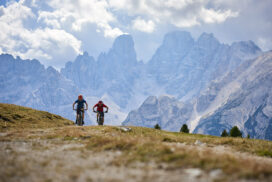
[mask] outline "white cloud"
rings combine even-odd
[[[103,32],[105,37],[110,37],[114,38],[119,35],[124,34],[119,28],[110,26],[110,23],[117,21],[113,14],[108,10],[110,8],[106,0],[80,0],[76,1],[72,0],[50,0],[46,3],[54,9],[53,11],[39,11],[39,21],[43,21],[47,26],[51,26],[55,28],[67,28],[67,24],[74,31],[81,31],[83,26],[89,23],[94,24]]]
[[[123,32],[118,28],[113,28],[109,25],[107,24],[98,24],[98,27],[101,27],[104,31],[104,35],[105,37],[109,37],[114,38],[120,35],[124,34],[124,32]]]
[[[166,32],[181,28],[190,31],[195,37],[203,32],[213,32],[219,39],[229,43],[233,41],[246,40],[250,39],[258,43],[264,50],[271,49],[271,12],[269,8],[271,5],[271,1],[266,1],[242,0],[238,2],[235,0],[175,0],[48,0],[44,1],[34,0],[13,0],[8,2],[5,6],[0,6],[0,53],[10,53],[14,55],[18,55],[24,58],[36,58],[47,65],[62,66],[67,60],[71,60],[84,49],[94,56],[98,56],[100,52],[108,50],[114,38],[126,32],[132,33],[135,39],[135,46],[138,50],[138,55],[145,55],[144,59],[151,57],[153,51],[160,43],[161,38]],[[142,34],[136,31],[149,33],[148,39],[150,40],[147,44]],[[146,50],[152,46],[151,52]],[[231,20],[235,17],[235,21]]]
[[[81,45],[81,41],[77,40],[74,36],[62,30],[46,28],[44,29],[38,29],[32,32],[28,32],[31,34],[27,34],[23,35],[24,40],[28,40],[29,44],[32,45],[29,50],[22,55],[24,57],[32,57],[33,55],[33,51],[44,50],[42,51],[46,54],[41,54],[41,56],[37,55],[34,57],[40,58],[38,57],[43,57],[48,59],[52,59],[51,54],[53,55],[57,55],[66,54],[65,50],[69,50],[75,52],[73,53],[77,54],[81,53],[80,49]]]
[[[221,11],[222,10],[216,11],[212,9],[208,9],[202,8],[201,10],[202,20],[206,23],[219,23],[224,22],[227,18],[236,17],[237,17],[239,13],[237,12],[232,12],[231,10]]]
[[[223,23],[226,19],[238,16],[238,13],[233,11],[229,9],[220,8],[213,9],[212,5],[216,2],[211,0],[109,0],[110,6],[116,10],[124,11],[130,16],[138,16],[145,17],[145,19],[149,19],[149,21],[158,23],[162,23],[166,24],[170,23],[177,27],[190,27],[207,23]],[[135,28],[135,23],[133,23],[133,27]],[[143,24],[139,19],[139,23]],[[217,8],[219,3],[216,3]],[[141,31],[143,29],[137,29]]]
[[[133,28],[140,31],[144,32],[151,33],[154,31],[155,27],[155,26],[154,22],[150,20],[148,21],[146,21],[142,19],[139,17],[137,17],[137,18],[133,20]]]
[[[0,6],[0,47],[1,53],[8,53],[25,58],[35,58],[47,65],[54,65],[58,67],[62,66],[68,60],[74,59],[75,56],[82,52],[81,49],[82,43],[75,35],[81,32],[85,25],[92,24],[96,26],[97,32],[101,32],[106,37],[114,38],[124,33],[124,32],[117,27],[112,26],[112,23],[117,22],[116,18],[109,10],[109,6],[107,0],[52,0],[44,1],[30,0],[32,1],[19,0],[18,2],[14,1],[7,3],[6,6]]]
[[[10,4],[6,7],[1,6],[2,15],[0,17],[0,46],[1,52],[9,53],[16,56],[19,56],[25,59],[27,58],[31,59],[34,58],[39,59],[48,65],[48,62],[45,60],[51,60],[54,58],[69,56],[75,56],[81,52],[81,42],[71,34],[64,30],[52,28],[43,28],[39,27],[35,29],[27,28],[25,26],[25,21],[33,20],[35,22],[37,18],[30,8],[25,5],[25,1],[22,0],[18,2],[14,2]]]

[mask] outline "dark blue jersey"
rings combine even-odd
[[[85,103],[87,102],[83,99],[81,100],[76,100],[75,103],[77,103],[77,109],[81,109],[84,108],[84,103]]]

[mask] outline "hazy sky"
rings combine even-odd
[[[156,0],[16,0],[0,0],[0,53],[8,53],[19,56],[23,58],[34,58],[38,59],[45,65],[52,65],[57,68],[64,66],[65,62],[72,60],[79,54],[86,50],[91,55],[96,57],[102,52],[107,52],[111,46],[114,39],[121,34],[127,33],[133,35],[138,58],[140,60],[148,61],[154,53],[156,49],[161,43],[165,33],[175,30],[185,30],[190,32],[195,39],[203,32],[213,33],[221,42],[230,43],[234,41],[247,40],[252,40],[260,47],[264,50],[268,50],[272,49],[272,0]]]

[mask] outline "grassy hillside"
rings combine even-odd
[[[35,110],[30,108],[19,106],[11,104],[6,104],[0,103],[0,130],[19,128],[43,128],[61,126],[74,124],[72,122],[60,116],[52,114],[47,112]]]
[[[0,160],[4,163],[0,167],[0,176],[3,181],[114,181],[235,181],[245,181],[249,180],[258,181],[272,181],[272,142],[260,140],[227,137],[223,138],[212,136],[171,132],[141,127],[130,127],[131,131],[124,131],[121,127],[109,126],[68,126],[71,122],[60,117],[49,113],[12,105],[1,104],[1,124],[2,130],[0,134]]]

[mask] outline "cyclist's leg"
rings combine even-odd
[[[80,113],[79,109],[77,109],[76,122],[76,124],[79,124],[80,114]]]
[[[82,119],[84,122],[84,109],[82,112]]]
[[[101,114],[101,125],[105,124],[104,123],[104,112],[99,113]]]
[[[80,118],[81,116],[80,120],[81,118],[80,122],[80,126],[84,125],[83,124],[83,111],[81,110]]]
[[[82,125],[84,125],[84,109],[82,109]]]
[[[101,120],[101,115],[100,111],[97,111],[97,121],[98,125],[101,125],[101,121],[100,118]]]

